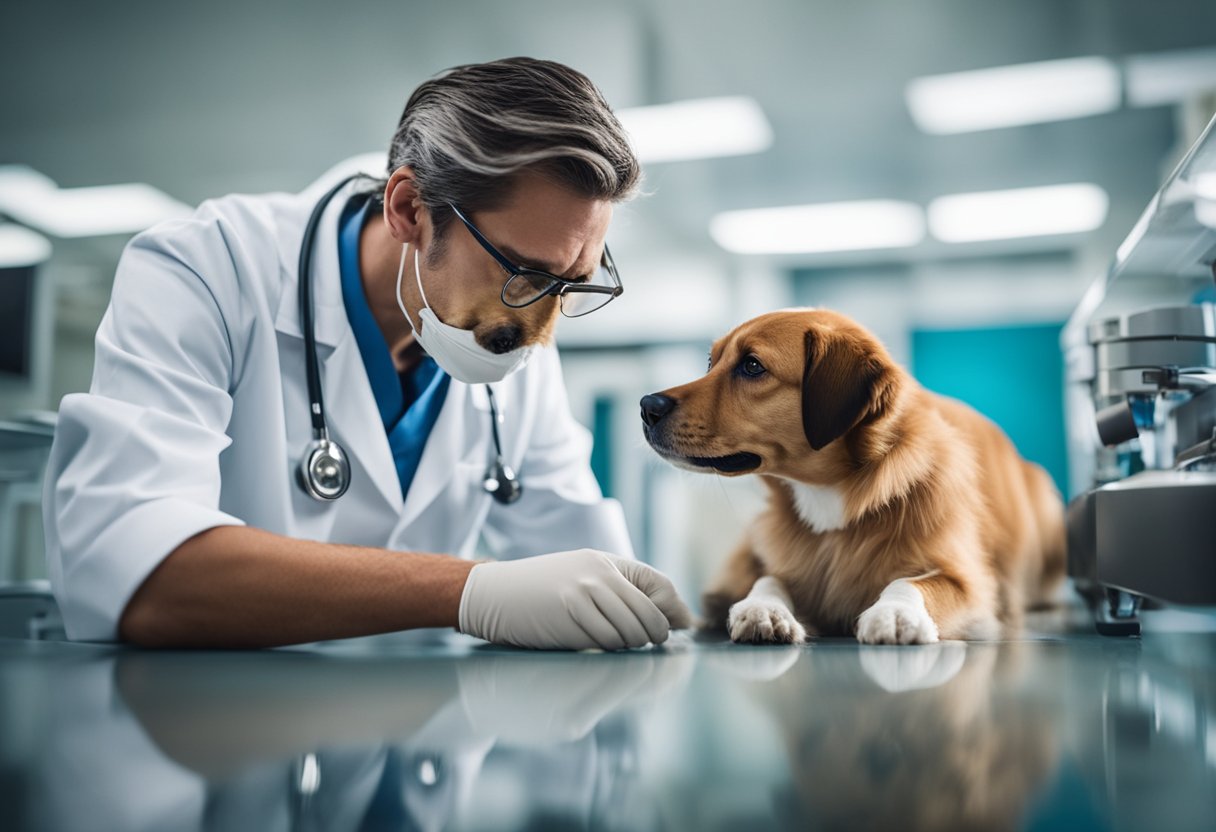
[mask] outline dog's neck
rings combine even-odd
[[[886,425],[885,450],[882,455],[863,466],[842,485],[849,496],[849,505],[854,517],[859,518],[890,504],[915,488],[933,482],[935,471],[944,465],[949,466],[954,456],[952,452],[954,440],[947,425],[935,412],[921,406],[920,400],[928,394],[916,387],[909,391]]]
[[[916,395],[907,395],[894,407],[884,421],[883,436],[871,438],[875,445],[883,447],[883,453],[861,464],[854,458],[855,470],[830,484],[819,484],[778,476],[772,478],[787,488],[798,516],[810,529],[821,533],[841,530],[861,518],[901,497],[931,477],[935,466],[947,462],[949,437],[945,424],[935,417],[922,420],[917,430],[910,429],[906,421],[912,413],[908,408],[915,405]]]
[[[811,484],[785,479],[781,481],[789,488],[796,511],[805,524],[813,530],[819,532],[837,531],[844,528],[847,524],[845,500],[842,491],[832,486]]]

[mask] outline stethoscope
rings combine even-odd
[[[351,182],[365,174],[356,174],[344,179],[323,195],[311,212],[305,227],[300,251],[298,271],[298,298],[301,323],[304,338],[307,382],[313,438],[307,447],[297,470],[297,478],[302,490],[316,500],[326,502],[336,500],[346,492],[351,483],[351,470],[348,456],[339,443],[329,437],[324,412],[322,391],[315,339],[311,285],[314,240],[323,212],[334,196]],[[522,486],[511,467],[504,460],[498,426],[500,421],[492,389],[485,385],[490,408],[495,457],[484,475],[483,488],[498,502],[505,505],[515,502],[522,494]]]

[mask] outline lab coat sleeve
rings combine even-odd
[[[538,407],[517,472],[524,491],[518,501],[507,506],[492,501],[483,535],[492,552],[500,558],[515,558],[587,547],[633,558],[634,554],[621,506],[616,500],[604,498],[590,467],[591,435],[571,414],[556,348],[543,349],[533,360],[540,363],[536,373]]]
[[[117,623],[131,595],[160,561],[191,536],[214,526],[243,524],[241,520],[219,510],[219,453],[231,442],[225,432],[232,409],[233,350],[216,293],[237,291],[233,266],[219,255],[227,250],[214,223],[190,220],[139,235],[127,246],[118,266],[111,302],[97,332],[94,371],[90,393],[64,397],[46,478],[44,508],[48,571],[69,637],[76,640],[117,641]],[[215,263],[196,262],[208,250]]]

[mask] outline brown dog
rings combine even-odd
[[[769,313],[744,323],[712,346],[709,373],[697,381],[641,399],[645,438],[660,455],[684,469],[729,475],[759,474],[770,500],[702,598],[707,626],[726,627],[734,641],[800,643],[809,635],[853,635],[867,643],[928,643],[940,639],[991,638],[1019,631],[1025,607],[1045,603],[1064,574],[1063,505],[1045,470],[1022,459],[1002,430],[968,406],[922,389],[870,333],[844,315],[817,308]]]

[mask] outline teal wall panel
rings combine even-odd
[[[1063,362],[1059,344],[1060,324],[963,329],[926,329],[912,331],[911,371],[926,388],[967,402],[1001,426],[1015,443],[1022,455],[1046,467],[1063,494],[1067,492],[1067,466],[1063,396]]]
[[[611,396],[599,396],[594,400],[591,430],[593,441],[590,466],[605,497],[615,497],[613,470],[613,434],[616,409],[616,403]]]

